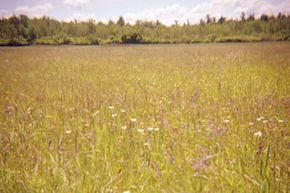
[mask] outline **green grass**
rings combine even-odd
[[[265,43],[174,45],[113,46],[83,47],[74,46],[48,47],[37,46],[18,48],[0,48],[0,192],[70,192],[158,192],[162,193],[189,192],[289,192],[290,161],[290,134],[289,127],[290,103],[290,43]]]

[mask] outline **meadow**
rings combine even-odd
[[[290,136],[289,124],[290,112],[290,42],[269,42],[267,43],[245,43],[177,45],[75,46],[34,46],[17,48],[7,47],[0,50],[0,192],[5,193],[17,192],[62,193],[94,192],[111,193],[124,193],[147,192],[151,193],[222,192],[282,192],[286,193],[290,191]]]

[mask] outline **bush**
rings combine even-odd
[[[275,40],[280,41],[284,41],[289,40],[290,36],[290,33],[289,32],[281,31],[280,33],[276,33],[274,36]]]
[[[254,36],[229,36],[225,37],[221,36],[223,37],[219,37],[215,39],[215,42],[225,42],[223,43],[230,42],[256,42],[263,41],[263,38]]]
[[[62,44],[63,44],[67,45],[71,43],[71,39],[69,38],[64,38],[61,43]]]
[[[73,37],[75,38],[71,38],[71,40],[70,44],[75,45],[90,45],[90,40],[89,42],[88,38],[84,37]]]
[[[122,35],[121,38],[121,42],[127,44],[134,44],[141,43],[142,41],[142,35],[141,37],[140,33],[136,32],[130,32],[132,33]]]
[[[58,43],[54,37],[46,36],[48,37],[44,37],[37,39],[36,38],[35,44],[44,45],[57,45]]]
[[[69,37],[65,34],[61,34],[54,37],[56,43],[59,44],[65,44],[66,45],[71,43],[71,41],[70,37]]]
[[[8,44],[8,40],[6,39],[0,39],[0,46],[7,46]]]
[[[29,45],[28,41],[24,38],[21,35],[20,37],[8,39],[1,39],[0,42],[0,46],[24,46]]]
[[[95,36],[92,35],[88,37],[88,40],[91,45],[99,45],[99,39]]]

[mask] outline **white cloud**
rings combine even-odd
[[[275,5],[264,0],[246,0],[242,1],[238,0],[211,0],[207,2],[202,2],[191,8],[186,7],[176,4],[169,6],[161,8],[144,10],[144,11],[136,13],[130,13],[124,14],[124,17],[127,22],[132,23],[139,19],[146,20],[159,20],[165,24],[169,25],[178,19],[179,23],[183,23],[188,20],[192,23],[197,23],[200,19],[204,18],[208,14],[217,18],[221,16],[224,16],[228,18],[240,18],[241,12],[245,12],[246,15],[253,14],[259,16],[264,13],[272,15],[273,14],[277,15],[280,12],[290,14],[290,0],[284,0],[279,5]]]
[[[92,1],[90,0],[64,0],[64,4],[74,8],[80,8],[90,3]]]
[[[20,14],[26,14],[35,16],[36,15],[43,15],[48,12],[52,10],[53,9],[53,5],[49,3],[45,3],[47,4],[41,4],[30,7],[26,6],[21,6],[15,9],[15,13]]]
[[[74,13],[72,17],[65,19],[64,21],[68,22],[76,20],[79,21],[88,21],[90,19],[94,19],[96,18],[95,14],[86,14]]]
[[[132,23],[136,21],[138,19],[147,20],[151,20],[156,21],[157,19],[166,23],[171,23],[175,20],[178,20],[183,17],[186,12],[188,11],[187,8],[184,7],[177,4],[173,4],[175,5],[168,6],[163,8],[151,9],[146,10],[138,13],[129,13],[124,15],[125,20],[128,22]]]

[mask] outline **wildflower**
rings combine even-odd
[[[154,128],[154,131],[159,131],[159,128]]]
[[[4,110],[5,113],[7,114],[11,113],[14,109],[14,107],[10,105],[7,105]]]
[[[255,124],[252,122],[250,122],[249,125],[252,126]]]
[[[126,130],[128,128],[126,126],[122,126],[121,129]]]
[[[258,138],[262,137],[262,133],[263,132],[259,131],[255,133],[254,132],[254,136]]]
[[[152,127],[148,127],[147,130],[149,131],[153,131],[155,129]]]
[[[262,116],[256,119],[257,121],[261,121],[265,118]]]
[[[229,123],[230,122],[227,118],[226,120],[225,118],[224,123]]]
[[[211,137],[219,135],[220,133],[224,131],[224,129],[222,128],[218,128],[216,129],[210,129],[210,135],[209,133],[210,137]]]
[[[135,123],[136,121],[137,123],[137,119],[135,118],[131,118],[131,122]]]
[[[123,191],[123,193],[130,193],[130,191]]]
[[[110,105],[108,108],[111,110],[115,109],[114,108],[114,106]]]
[[[125,109],[121,109],[121,112],[124,113],[127,111]]]
[[[114,118],[118,115],[114,113],[113,113],[112,116],[112,118]]]
[[[282,120],[278,120],[279,123],[284,123],[286,121]]]
[[[65,133],[70,134],[71,132],[71,130],[70,129],[66,129]]]
[[[277,164],[273,164],[271,167],[271,169],[273,172],[274,173],[275,173],[279,171],[279,166]]]
[[[143,133],[144,133],[144,129],[141,128],[137,130],[138,132]]]
[[[145,146],[149,148],[150,147],[150,143],[144,143],[144,147]]]
[[[268,121],[269,120],[264,120],[263,123],[267,123]]]

